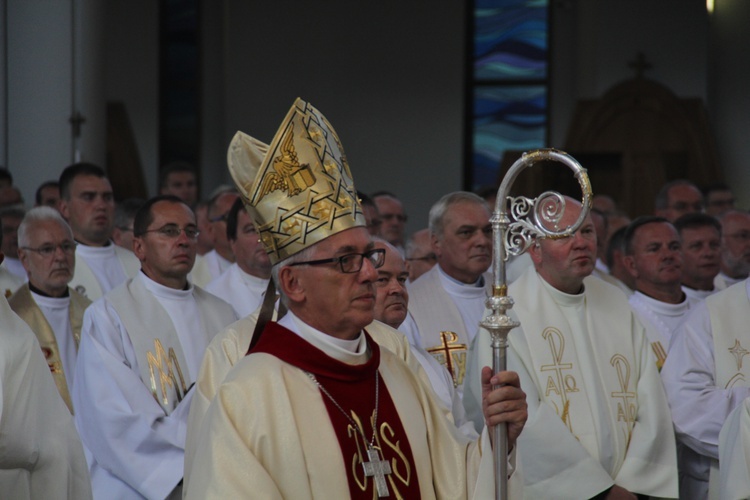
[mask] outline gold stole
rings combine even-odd
[[[540,398],[554,409],[574,436],[578,439],[592,457],[599,460],[599,449],[609,447],[606,442],[600,446],[595,424],[596,416],[592,402],[598,406],[606,401],[612,428],[616,431],[613,436],[617,470],[623,462],[636,416],[638,406],[636,389],[640,371],[638,357],[633,350],[632,328],[633,318],[625,296],[620,291],[596,278],[585,279],[586,298],[584,304],[587,336],[578,342],[588,343],[597,360],[588,360],[587,365],[596,367],[598,381],[586,380],[581,372],[574,334],[563,312],[534,269],[530,268],[511,287],[509,294],[514,298],[524,337],[528,344],[537,387]],[[598,308],[586,307],[590,297],[597,297]],[[591,394],[591,401],[588,393],[595,390],[600,386],[604,388],[603,394]],[[516,335],[510,334],[511,344],[519,341]]]
[[[26,283],[9,299],[9,304],[15,313],[27,323],[36,336],[49,367],[59,393],[72,415],[74,411],[55,335],[53,330],[43,313],[32,297],[28,283]],[[79,344],[84,310],[91,302],[86,298],[70,289],[70,296],[69,319],[77,350]]]
[[[417,325],[425,350],[435,357],[440,364],[446,367],[453,378],[454,386],[462,390],[465,375],[468,349],[472,337],[476,332],[467,332],[462,315],[451,297],[445,290],[441,282],[437,265],[432,270],[424,275],[419,286],[410,290],[410,301],[409,308]],[[490,281],[485,274],[485,281],[488,285]],[[480,330],[477,323],[476,331]]]
[[[141,379],[165,412],[169,415],[182,400],[198,373],[191,374],[187,365],[178,335],[167,312],[138,277],[127,281],[125,285],[116,288],[107,295],[127,331],[137,356]],[[205,335],[205,346],[209,343],[213,336],[235,318],[232,308],[228,304],[200,289],[194,287],[193,291],[200,313],[201,323],[195,331],[196,335]]]

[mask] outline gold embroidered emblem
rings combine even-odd
[[[377,466],[389,469],[387,473],[383,478],[390,486],[390,490],[396,498],[404,498],[399,489],[403,486],[409,486],[411,477],[411,466],[407,457],[401,449],[400,441],[395,439],[395,434],[389,423],[385,422],[380,424],[375,437],[374,449],[383,452],[383,442],[397,455],[388,460],[379,461]],[[372,478],[375,482],[375,464],[368,453],[368,443],[363,440],[364,427],[360,418],[356,412],[351,411],[352,418],[356,423],[357,429],[350,423],[347,428],[347,435],[355,441],[357,450],[350,463],[350,472],[361,491],[366,491],[369,486],[368,480]],[[369,420],[372,426],[375,415],[374,411]],[[361,465],[367,462],[373,464],[368,468]]]
[[[553,363],[542,365],[539,370],[543,372],[550,371],[554,373],[547,378],[545,397],[548,398],[553,391],[560,397],[561,403],[558,407],[553,401],[550,401],[555,407],[557,414],[561,416],[562,420],[572,433],[572,424],[570,419],[568,394],[579,392],[576,381],[574,376],[570,374],[564,374],[562,370],[573,370],[573,363],[562,363],[565,346],[565,338],[559,330],[553,327],[548,327],[542,333],[543,338],[547,341],[552,355]]]
[[[629,390],[631,372],[631,368],[627,359],[622,354],[615,354],[610,361],[611,364],[616,370],[620,386],[620,391],[611,392],[611,398],[621,399],[617,403],[617,420],[625,422],[627,424],[631,424],[635,422],[636,414],[636,405],[634,401],[636,398],[636,393]]]
[[[439,363],[446,367],[453,380],[454,387],[460,386],[463,382],[466,366],[466,357],[467,345],[462,343],[458,343],[458,334],[450,331],[442,331],[440,334],[441,344],[425,349],[437,359]]]
[[[169,406],[169,395],[167,387],[173,388],[176,395],[177,403],[181,401],[187,391],[187,387],[176,356],[174,349],[170,347],[167,353],[159,339],[154,340],[156,356],[150,351],[145,352],[150,372],[151,391],[156,400],[159,401],[159,397],[157,393],[157,388],[155,372],[158,371],[163,406]],[[180,384],[178,387],[175,371],[179,377]]]
[[[660,372],[663,366],[666,359],[667,355],[666,351],[660,341],[657,341],[650,344],[656,357],[656,362],[658,371]]]
[[[735,343],[733,347],[729,348],[728,350],[735,358],[737,366],[737,371],[740,371],[742,368],[742,363],[744,355],[750,354],[750,352],[742,347],[739,340],[735,338]]]
[[[293,197],[315,184],[316,180],[308,164],[300,165],[293,141],[294,124],[291,124],[281,144],[281,154],[273,159],[273,168],[275,172],[267,172],[263,181],[257,197],[251,202],[254,207],[269,193],[279,190],[285,190],[288,197]]]

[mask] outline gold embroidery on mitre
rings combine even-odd
[[[299,98],[290,110],[269,146],[241,132],[236,133],[227,152],[229,169],[258,231],[261,241],[274,264],[327,237],[349,228],[365,225],[364,215],[357,199],[353,179],[340,142],[333,128],[320,112]]]
[[[573,363],[562,363],[565,347],[565,339],[562,333],[557,329],[553,327],[548,327],[542,332],[542,336],[548,343],[552,357],[552,363],[541,365],[540,372],[553,372],[547,378],[545,390],[545,398],[549,398],[554,391],[560,399],[559,405],[554,401],[550,400],[556,411],[570,431],[572,432],[572,424],[569,409],[571,404],[567,394],[579,392],[576,379],[573,375],[564,373],[566,371],[573,369]]]
[[[155,339],[154,341],[156,356],[150,351],[145,352],[150,372],[151,391],[156,400],[159,401],[155,374],[158,370],[159,378],[159,385],[161,390],[162,402],[166,406],[170,405],[168,387],[174,389],[176,397],[176,402],[180,402],[187,391],[185,381],[175,353],[174,349],[170,347],[167,353],[159,339]],[[178,387],[175,371],[180,380],[180,384]]]
[[[458,334],[451,331],[443,331],[439,333],[441,343],[432,347],[426,348],[426,351],[433,355],[437,361],[447,369],[453,380],[454,387],[458,387],[463,384],[466,368],[467,345],[462,343],[458,343]]]

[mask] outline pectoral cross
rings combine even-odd
[[[381,460],[379,452],[372,446],[368,446],[367,452],[369,461],[361,463],[366,477],[374,477],[375,484],[377,489],[378,497],[389,497],[389,492],[388,487],[384,475],[392,473],[391,467],[388,461]]]

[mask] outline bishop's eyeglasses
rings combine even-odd
[[[361,270],[365,258],[369,260],[375,269],[382,267],[385,261],[385,249],[375,249],[360,253],[352,253],[333,258],[292,263],[288,266],[311,265],[316,265],[332,263],[338,263],[342,273],[356,273]]]

